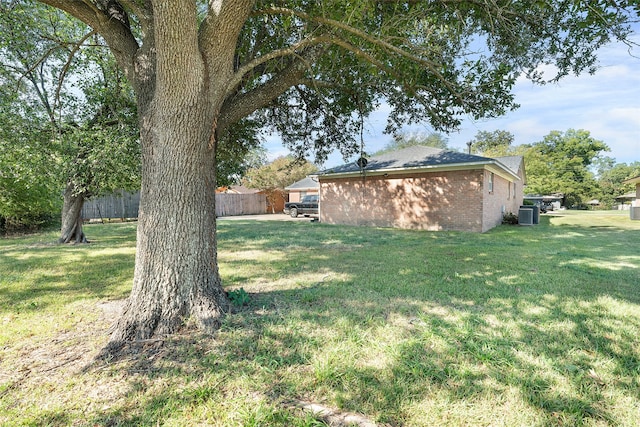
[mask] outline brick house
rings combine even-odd
[[[370,158],[363,169],[356,164],[349,164],[320,172],[318,178],[320,185],[320,222],[332,224],[361,225],[431,230],[452,230],[484,232],[500,224],[505,212],[517,213],[523,199],[523,189],[525,182],[524,162],[521,156],[490,158],[421,146],[416,146]]]
[[[319,183],[316,175],[309,175],[303,179],[296,182],[285,188],[289,195],[289,202],[299,202],[302,198],[304,196],[308,194],[319,194]]]

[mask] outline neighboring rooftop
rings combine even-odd
[[[260,190],[256,189],[248,188],[241,185],[234,185],[230,186],[226,186],[220,187],[215,191],[218,193],[241,194],[254,194],[259,192]]]
[[[619,196],[615,197],[616,200],[635,200],[637,197],[636,192],[632,192]]]
[[[501,163],[506,166],[514,172],[518,173],[523,161],[523,156],[505,156],[501,157],[496,157],[495,160],[497,160]]]
[[[285,188],[285,190],[306,190],[319,189],[319,183],[316,175],[310,175],[301,180],[296,182]]]

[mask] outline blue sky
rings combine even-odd
[[[519,79],[514,89],[517,103],[521,105],[519,109],[508,113],[501,118],[481,121],[465,120],[459,131],[447,134],[449,147],[453,149],[466,150],[466,142],[472,140],[479,131],[507,130],[515,136],[515,145],[537,142],[554,130],[583,129],[589,131],[592,137],[606,143],[612,151],[604,154],[621,163],[640,161],[640,46],[630,52],[628,46],[620,43],[607,46],[599,52],[599,69],[594,75],[568,76],[556,84],[535,85],[523,78]],[[383,134],[388,112],[384,105],[365,122],[365,150],[370,153],[379,150],[391,140],[391,136]],[[269,152],[270,159],[287,154],[288,150],[282,146],[278,137],[274,135],[267,138],[265,146]],[[342,156],[336,152],[321,167],[332,167],[344,163]],[[429,133],[433,130],[426,124],[408,128],[404,131]],[[640,43],[640,27],[636,33],[635,40]]]

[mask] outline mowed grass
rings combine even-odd
[[[135,249],[135,224],[90,225],[86,231],[93,244],[86,246],[55,245],[55,232],[0,241],[0,425],[299,426],[326,425],[321,416],[301,408],[307,402],[341,413],[355,413],[378,425],[401,426],[640,426],[640,221],[630,221],[626,212],[564,212],[543,217],[537,227],[501,226],[487,233],[431,232],[333,226],[307,222],[218,221],[220,273],[228,290],[243,288],[252,297],[249,304],[227,315],[220,330],[211,337],[192,331],[134,346],[121,358],[106,361],[94,359],[108,339],[108,329],[122,300],[130,291]]]

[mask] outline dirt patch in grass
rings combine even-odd
[[[359,414],[350,412],[343,411],[318,403],[298,400],[291,403],[294,408],[301,408],[308,412],[325,421],[329,426],[336,427],[350,426],[353,427],[382,427],[382,426]]]
[[[104,320],[115,320],[116,317],[119,316],[123,309],[126,299],[122,299],[123,300],[102,301],[96,304],[97,308],[101,310]]]
[[[15,344],[13,348],[6,347],[2,350],[5,355],[0,380],[6,386],[0,393],[0,398],[18,387],[26,390],[37,389],[38,385],[47,382],[63,382],[65,378],[80,373],[93,364],[96,355],[99,351],[101,343],[106,341],[111,320],[122,309],[123,301],[100,302],[92,307],[85,307],[87,317],[96,317],[95,321],[80,322],[72,328],[61,332],[55,336],[47,338],[26,340]]]
[[[114,300],[95,303],[83,307],[83,320],[68,329],[47,338],[33,337],[0,349],[0,414],[0,425],[10,425],[13,417],[10,410],[32,410],[35,415],[30,422],[34,425],[126,425],[137,422],[129,413],[135,413],[135,399],[130,396],[143,392],[146,387],[159,387],[153,383],[161,380],[161,373],[174,370],[184,373],[191,369],[187,365],[193,359],[182,356],[187,347],[192,352],[204,346],[203,337],[175,336],[166,339],[148,340],[128,345],[117,358],[105,359],[98,357],[108,342],[111,326],[121,311],[125,300]]]

